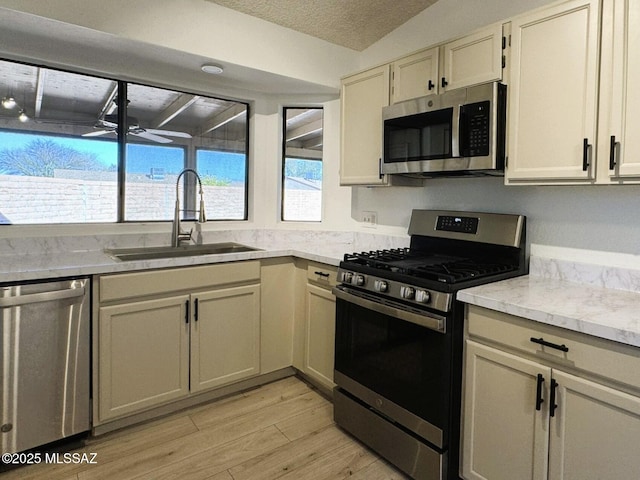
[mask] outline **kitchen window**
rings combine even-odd
[[[322,187],[323,165],[322,161],[323,147],[323,108],[296,108],[288,107],[283,110],[284,126],[282,188],[282,213],[281,217],[283,221],[314,221],[318,222],[322,220]]]
[[[138,221],[169,221],[173,218],[178,174],[185,168],[197,169],[203,180],[206,200],[213,206],[233,197],[233,202],[222,208],[207,208],[207,220],[247,220],[248,105],[238,102],[0,60],[0,224],[96,223]],[[179,191],[184,219],[197,218],[197,188],[195,175],[183,175]]]

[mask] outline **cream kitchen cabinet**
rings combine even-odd
[[[101,307],[99,311],[98,327],[99,331],[99,378],[97,390],[100,422],[184,397],[189,394],[189,325],[186,321],[187,305],[190,301],[188,294],[157,299],[128,302],[124,304]]]
[[[260,374],[260,284],[252,284],[218,289],[191,295],[192,306],[191,341],[191,391],[195,392],[227,384]]]
[[[507,46],[506,39],[503,40],[503,24],[496,24],[445,44],[441,48],[442,52],[440,66],[440,92],[489,82],[502,80],[503,66],[503,51]]]
[[[391,91],[392,99],[392,103],[395,103],[414,98],[436,93],[438,92],[439,78],[439,69],[440,47],[433,47],[395,61],[391,64],[392,74],[392,87]]]
[[[637,349],[554,327],[540,326],[530,321],[476,307],[469,307],[468,324],[468,338],[465,344],[465,374],[464,387],[462,469],[464,479],[472,480],[495,480],[519,478],[536,479],[572,479],[635,478],[640,470],[640,461],[635,450],[640,439],[639,355]]]
[[[395,61],[391,64],[392,74],[392,102],[395,103],[417,97],[444,92],[448,90],[494,81],[502,80],[503,58],[503,47],[507,45],[503,41],[502,24],[496,24],[440,46],[423,50]]]
[[[296,269],[293,257],[281,257],[261,260],[261,330],[260,334],[261,342],[260,352],[261,356],[261,374],[265,374],[288,368],[293,365],[294,336],[294,317],[297,293],[296,288]]]
[[[260,262],[233,263],[101,276],[98,282],[98,319],[94,330],[97,362],[94,383],[98,405],[94,424],[100,424],[113,419],[143,411],[202,391],[256,375],[260,372]]]
[[[509,119],[507,181],[512,184],[521,181],[592,181],[595,177],[595,149],[598,111],[597,106],[601,7],[600,0],[573,0],[517,17],[511,21],[511,63],[509,96]]]
[[[328,392],[332,390],[335,385],[333,381],[335,340],[335,298],[331,291],[332,287],[336,285],[337,268],[331,266],[310,262],[298,261],[298,291],[297,295],[300,300],[297,310],[298,314],[296,342],[298,347],[296,367],[303,372],[308,379]]]
[[[382,155],[382,108],[389,104],[390,80],[390,65],[384,65],[343,79],[341,90],[341,148],[340,181],[341,185],[383,185],[387,184],[387,177],[380,174],[380,163]]]
[[[640,183],[640,137],[637,133],[640,126],[640,92],[637,87],[640,81],[640,64],[637,53],[640,49],[640,0],[606,0],[604,4],[602,30],[603,41],[601,67],[601,94],[600,134],[598,146],[598,179],[612,183]]]

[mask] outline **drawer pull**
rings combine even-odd
[[[544,401],[542,397],[542,392],[544,380],[544,376],[542,374],[538,374],[537,377],[536,403],[536,410],[539,411],[541,410],[541,406]]]
[[[551,382],[550,404],[550,417],[554,417],[555,415],[555,410],[556,410],[558,406],[556,403],[556,392],[558,385],[558,383],[554,380],[556,379],[552,379]]]
[[[185,302],[185,323],[187,324],[189,323],[190,311],[190,302],[191,301],[187,300]]]
[[[531,337],[530,340],[532,342],[540,345],[545,346],[559,350],[564,352],[568,352],[570,350],[569,349],[566,345],[562,344],[560,345],[546,341],[541,337],[539,338]]]
[[[325,273],[320,271],[315,271],[314,274],[315,274],[322,277],[328,278],[330,275],[329,273]]]

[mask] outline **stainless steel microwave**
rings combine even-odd
[[[506,105],[506,86],[497,82],[481,85],[453,90],[442,94],[422,97],[394,104],[383,109],[383,154],[381,172],[385,174],[402,174],[426,177],[430,176],[474,174],[503,175],[505,155]]]

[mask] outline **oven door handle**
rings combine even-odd
[[[332,292],[337,298],[371,310],[434,330],[441,333],[446,333],[446,317],[424,311],[412,310],[408,307],[388,300],[381,301],[374,297],[339,286],[333,288]]]

